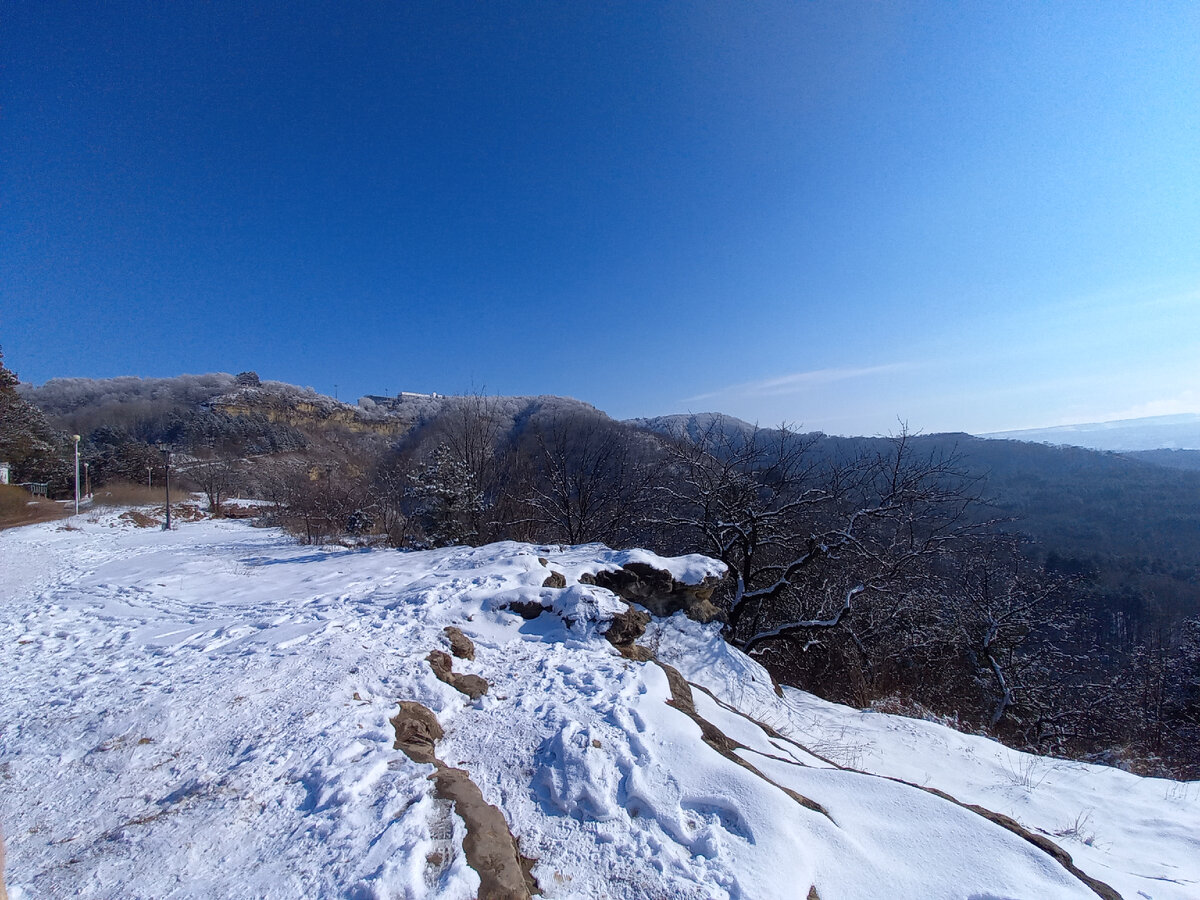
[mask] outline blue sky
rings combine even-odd
[[[1200,7],[1194,3],[506,3],[204,4],[11,2],[0,41],[0,347],[23,379],[246,370],[346,397],[397,391],[553,393],[580,397],[619,417],[719,410],[770,425],[783,421],[836,433],[887,433],[902,418],[916,429],[985,431],[1200,409]]]

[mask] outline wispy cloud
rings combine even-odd
[[[852,379],[892,374],[917,367],[912,363],[894,363],[876,366],[829,368],[800,372],[762,380],[731,385],[717,390],[685,398],[681,402],[688,403],[717,398],[746,397],[772,397],[801,393],[810,389]]]

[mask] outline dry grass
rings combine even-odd
[[[155,527],[161,526],[162,522],[160,520],[144,514],[136,510],[129,510],[119,516],[120,519],[131,523],[140,528]]]
[[[59,503],[42,498],[33,498],[25,488],[14,485],[0,485],[0,529],[15,527],[40,522],[56,520],[65,517],[69,511]]]
[[[149,487],[143,484],[113,482],[96,489],[93,496],[93,505],[101,507],[120,507],[162,505],[165,499],[163,486]],[[187,496],[184,492],[173,490],[173,505]]]

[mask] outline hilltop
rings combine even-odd
[[[791,688],[776,689],[761,666],[682,613],[653,620],[639,637],[636,616],[592,575],[636,562],[693,586],[720,575],[721,565],[697,556],[669,560],[649,553],[509,543],[418,552],[299,546],[277,530],[207,519],[164,534],[111,512],[0,533],[5,597],[0,624],[12,674],[0,684],[0,815],[9,836],[8,874],[14,900],[53,896],[414,897],[526,896],[521,863],[542,897],[646,898],[1111,897],[1184,898],[1200,886],[1200,810],[1195,786],[1026,754],[936,724],[829,704]],[[481,826],[510,850],[479,863]],[[411,715],[419,703],[437,722]]]

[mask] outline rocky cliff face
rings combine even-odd
[[[283,424],[304,430],[313,429],[340,428],[356,433],[373,433],[390,437],[402,435],[411,428],[411,421],[382,412],[367,411],[321,395],[299,396],[260,387],[243,387],[214,399],[209,405],[214,411],[236,416],[260,415],[273,423]]]

